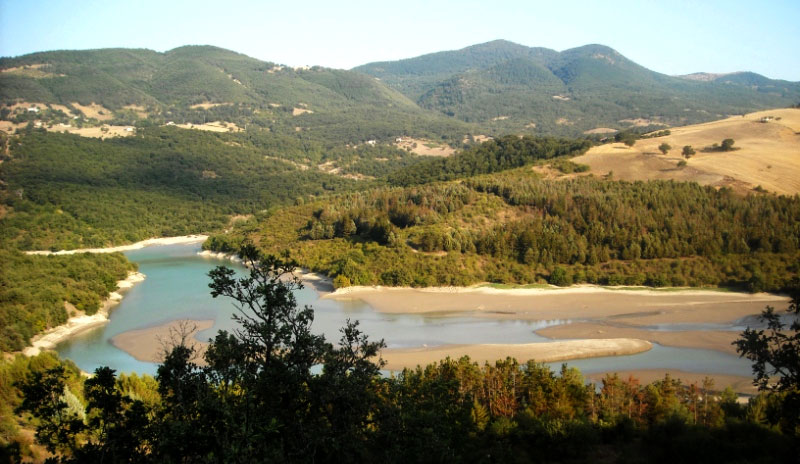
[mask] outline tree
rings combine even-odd
[[[69,455],[73,454],[78,447],[80,436],[86,428],[82,419],[76,412],[69,409],[65,400],[67,373],[62,364],[41,372],[34,372],[19,385],[23,400],[17,412],[29,412],[40,419],[36,432],[37,441],[42,444],[52,453],[59,453]]]
[[[677,166],[678,168],[682,168],[686,166],[687,165],[687,161],[685,160],[680,160],[677,164]]]
[[[697,152],[689,145],[683,147],[682,151],[682,155],[687,159],[694,155]]]
[[[741,357],[746,357],[753,362],[752,368],[755,375],[754,383],[760,390],[770,392],[769,399],[778,403],[777,416],[772,419],[778,423],[784,433],[800,438],[800,287],[795,280],[791,293],[792,297],[786,313],[794,320],[787,326],[781,320],[780,314],[776,314],[773,307],[768,306],[758,319],[767,324],[766,330],[748,328],[741,334],[741,338],[733,343]],[[774,376],[778,377],[777,382],[771,382]]]
[[[337,454],[345,461],[353,460],[353,454],[364,440],[362,435],[369,431],[367,423],[375,408],[376,397],[373,386],[383,362],[375,359],[384,342],[371,342],[358,328],[358,322],[349,322],[341,329],[342,337],[336,347],[311,331],[315,313],[311,307],[298,308],[293,292],[303,286],[293,274],[295,262],[262,255],[253,245],[244,244],[238,253],[249,269],[249,276],[237,277],[232,269],[219,267],[209,273],[213,297],[225,296],[233,299],[240,313],[235,317],[241,328],[232,335],[222,331],[209,346],[205,356],[208,367],[202,371],[209,384],[210,400],[201,399],[195,411],[201,415],[198,423],[219,424],[213,435],[218,442],[213,451],[236,461],[249,463],[271,455],[276,461],[328,461],[333,459],[325,453]],[[322,373],[314,373],[320,365]]]
[[[729,151],[733,150],[734,140],[731,138],[727,138],[722,141],[721,146],[721,148],[720,146],[721,151]]]
[[[666,155],[672,147],[668,144],[666,142],[661,144],[660,144],[658,148],[662,153],[664,155]]]
[[[615,142],[621,142],[630,147],[634,146],[638,137],[637,135],[632,132],[628,131],[624,131],[622,132],[618,132],[615,136]]]
[[[754,383],[761,390],[786,391],[800,391],[800,289],[795,288],[786,314],[794,317],[793,322],[787,326],[783,323],[779,314],[775,313],[774,308],[769,306],[762,313],[759,319],[762,323],[766,323],[766,330],[760,329],[747,328],[741,335],[740,339],[733,342],[740,357],[746,357],[753,362],[753,371],[755,375]],[[777,383],[770,383],[773,376],[779,376]]]

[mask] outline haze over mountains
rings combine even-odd
[[[305,133],[312,137],[353,142],[407,135],[438,138],[457,144],[465,134],[498,135],[509,132],[535,134],[576,135],[595,129],[623,129],[634,126],[653,128],[699,122],[760,109],[789,106],[800,102],[800,83],[774,80],[752,73],[717,75],[707,74],[676,77],[653,72],[633,62],[611,48],[600,45],[588,45],[560,52],[499,40],[454,51],[446,51],[398,61],[365,64],[349,71],[324,68],[289,68],[211,46],[182,46],[164,53],[137,49],[115,49],[41,52],[14,58],[0,58],[0,103],[7,105],[20,101],[63,105],[96,103],[130,124],[146,116],[153,123],[221,120],[267,128],[276,133]]]

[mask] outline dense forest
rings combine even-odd
[[[81,254],[69,256],[31,256],[10,250],[0,250],[0,351],[13,351],[20,350],[27,346],[32,336],[46,329],[65,323],[67,318],[80,312],[89,315],[96,313],[102,301],[108,297],[109,293],[117,289],[117,281],[125,279],[129,272],[136,269],[136,265],[127,261],[122,254]]]
[[[11,141],[10,160],[0,165],[0,178],[3,182],[2,201],[11,212],[2,219],[2,242],[23,249],[65,249],[126,243],[156,236],[167,236],[223,229],[233,214],[252,214],[274,206],[293,202],[297,198],[331,191],[352,189],[358,182],[312,169],[301,169],[289,162],[267,154],[279,150],[279,145],[271,151],[238,141],[228,135],[168,128],[151,128],[132,137],[101,140],[34,130]]]
[[[20,422],[36,428],[36,442],[58,456],[54,462],[584,462],[601,458],[608,462],[795,462],[800,442],[796,362],[758,356],[760,343],[769,341],[782,326],[774,327],[771,335],[753,334],[752,343],[743,339],[740,351],[773,361],[786,381],[777,392],[767,390],[741,406],[732,390],[716,391],[712,381],[686,385],[668,375],[650,385],[608,374],[599,385],[587,384],[578,370],[565,366],[557,373],[532,361],[521,365],[511,358],[480,366],[467,358],[447,360],[388,376],[380,376],[381,360],[375,356],[384,344],[372,341],[348,320],[336,345],[312,332],[313,308],[298,308],[292,292],[300,283],[280,277],[293,270],[293,263],[259,255],[253,246],[244,246],[239,253],[250,266],[250,275],[237,278],[231,269],[219,267],[210,273],[212,295],[231,298],[246,311],[239,316],[242,329],[233,334],[219,331],[204,354],[202,367],[195,352],[178,336],[154,378],[120,375],[108,368],[98,368],[90,379],[81,378],[74,366],[47,353],[34,358],[18,357],[0,362],[0,395],[3,411],[0,435],[1,452],[12,459],[40,452],[16,432]],[[781,347],[796,350],[796,342],[782,340]],[[790,308],[797,314],[797,298]]]
[[[761,195],[740,196],[729,190],[675,182],[623,182],[586,176],[552,180],[544,179],[529,167],[454,182],[402,188],[385,188],[335,196],[323,201],[286,208],[276,215],[242,224],[232,235],[213,237],[205,246],[222,251],[234,249],[243,237],[250,237],[272,254],[288,248],[302,266],[337,277],[339,285],[466,285],[480,282],[574,284],[673,286],[723,286],[755,291],[781,291],[800,270],[800,200],[796,197]]]

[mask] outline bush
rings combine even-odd
[[[565,268],[561,267],[556,267],[551,274],[549,282],[553,285],[562,286],[570,286],[573,282],[573,277]]]
[[[335,277],[333,281],[333,285],[336,289],[348,287],[352,285],[350,280],[347,276],[340,274]]]

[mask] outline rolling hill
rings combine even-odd
[[[741,192],[751,191],[759,186],[765,190],[786,195],[800,194],[800,113],[800,109],[777,109],[753,113],[701,124],[672,128],[667,136],[638,140],[632,148],[620,143],[606,144],[591,148],[586,154],[572,160],[578,163],[588,164],[595,175],[606,175],[612,171],[614,179],[629,180],[665,180],[694,181],[703,185],[726,186]],[[724,152],[713,149],[714,145],[727,138],[735,139],[734,150]],[[684,159],[681,154],[683,146],[692,146],[697,153],[688,159],[686,167],[678,167],[677,163]],[[663,142],[673,147],[665,156],[657,149]]]
[[[800,102],[800,83],[769,79],[754,73],[714,74],[702,73],[677,77],[652,72],[604,45],[588,45],[559,52],[500,40],[452,51],[446,51],[398,61],[365,64],[350,71],[319,67],[292,68],[212,46],[184,46],[162,53],[141,49],[116,49],[41,52],[13,58],[0,58],[0,119],[22,126],[44,114],[28,115],[24,109],[34,106],[49,110],[47,123],[72,124],[76,116],[91,120],[80,124],[161,125],[170,121],[197,125],[218,121],[338,144],[375,140],[392,141],[400,135],[460,145],[465,134],[498,136],[510,133],[537,135],[575,136],[631,128],[644,131],[661,127],[698,123],[767,108],[786,107]]]
[[[619,129],[644,126],[650,128],[697,123],[761,109],[790,106],[800,101],[800,83],[774,80],[752,73],[674,77],[651,71],[633,62],[611,48],[600,45],[588,45],[559,52],[542,48],[533,48],[499,40],[454,51],[436,53],[394,62],[369,63],[353,69],[379,79],[424,107],[485,128],[491,133],[508,132],[560,135],[575,135],[601,127]]]
[[[145,117],[151,125],[169,122],[201,124],[208,121],[221,120],[286,134],[302,133],[308,137],[343,142],[357,142],[372,139],[389,139],[403,135],[460,140],[469,130],[466,124],[423,109],[400,93],[361,73],[317,67],[309,68],[292,68],[258,60],[224,49],[207,46],[185,46],[162,53],[146,50],[117,49],[41,52],[14,58],[0,58],[0,104],[7,109],[2,119],[16,118],[23,124],[28,116],[12,105],[47,107],[112,123],[131,124]],[[95,107],[96,115],[82,109],[88,106]]]

